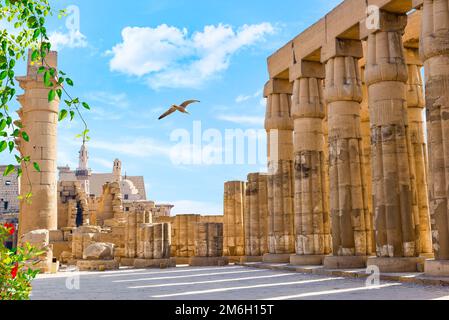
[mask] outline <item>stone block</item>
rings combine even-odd
[[[50,231],[49,232],[49,241],[52,242],[60,241],[64,241],[64,235],[63,231],[59,230],[52,230]]]
[[[268,263],[290,263],[290,258],[291,254],[265,254],[263,257],[263,262]]]
[[[290,264],[298,266],[307,266],[322,265],[324,260],[326,256],[324,255],[291,255],[290,258]]]
[[[449,260],[425,260],[424,272],[426,276],[441,277],[449,277]]]
[[[137,268],[158,268],[162,269],[172,267],[176,267],[176,261],[173,257],[169,259],[134,259],[134,267]]]
[[[324,267],[327,269],[351,269],[366,268],[367,264],[368,256],[328,256],[324,258]]]
[[[114,244],[108,243],[95,243],[88,246],[84,249],[83,254],[83,259],[86,260],[112,260],[114,256]]]
[[[418,272],[419,268],[419,264],[423,265],[426,259],[422,257],[398,258],[393,257],[389,258],[370,257],[367,261],[367,267],[373,266],[377,266],[380,270],[380,272],[385,273],[393,273],[414,272]]]
[[[130,267],[134,266],[134,262],[135,260],[136,259],[132,258],[121,257],[120,260],[120,264],[121,266]]]
[[[81,260],[76,263],[77,268],[81,271],[99,271],[118,270],[119,268],[119,264],[117,261],[113,260]]]
[[[189,265],[198,267],[205,266],[225,266],[229,264],[229,261],[227,257],[191,257],[190,260]]]

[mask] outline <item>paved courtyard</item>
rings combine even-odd
[[[425,286],[391,282],[381,282],[378,287],[367,287],[364,280],[299,274],[298,273],[248,268],[239,266],[217,267],[204,267],[200,268],[187,266],[170,269],[148,269],[144,270],[124,269],[117,271],[105,272],[80,273],[68,272],[55,275],[40,275],[33,283],[32,300],[39,300],[178,300],[257,300],[262,299],[279,300],[302,299],[321,300],[325,299],[338,300],[370,300],[385,299],[389,300],[400,299],[418,300],[425,299],[449,299],[449,288],[445,287]]]

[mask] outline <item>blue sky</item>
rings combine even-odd
[[[262,171],[265,163],[225,165],[174,165],[170,153],[176,143],[169,138],[175,130],[184,129],[192,133],[193,121],[201,121],[203,131],[211,129],[224,134],[226,129],[263,129],[264,106],[261,91],[267,78],[266,58],[279,47],[321,17],[340,1],[317,1],[295,0],[274,1],[248,0],[134,0],[126,2],[99,0],[81,0],[77,1],[51,1],[56,9],[76,5],[80,11],[80,32],[70,34],[65,20],[51,19],[48,26],[59,52],[59,66],[76,82],[72,92],[89,102],[93,110],[85,113],[91,132],[92,140],[89,144],[90,166],[95,172],[111,172],[114,158],[121,158],[124,171],[130,175],[145,175],[148,197],[158,202],[176,204],[174,213],[222,214],[223,182],[230,180],[245,180],[248,173]],[[80,141],[73,137],[82,130],[79,121],[61,124],[59,129],[58,164],[76,166]],[[176,114],[164,121],[157,121],[158,116],[173,103],[179,103],[192,97],[203,102],[190,108],[191,116]],[[219,153],[223,151],[215,144],[213,150]],[[3,163],[9,160],[3,156],[0,159]],[[266,153],[263,143],[261,152]]]

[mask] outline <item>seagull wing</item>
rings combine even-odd
[[[198,103],[201,101],[195,100],[188,100],[184,102],[180,105],[180,106],[184,108],[188,108],[186,107],[193,103]]]
[[[159,120],[161,120],[177,111],[178,110],[174,107],[171,107],[169,110],[159,117]]]

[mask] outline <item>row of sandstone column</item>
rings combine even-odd
[[[365,266],[369,257],[377,256],[376,263],[382,265],[386,261],[380,259],[406,258],[415,259],[435,255],[437,259],[449,259],[449,237],[447,200],[449,187],[447,174],[449,166],[448,122],[449,36],[449,8],[446,2],[433,0],[424,3],[420,55],[417,46],[404,47],[402,39],[408,16],[381,11],[379,29],[367,31],[365,49],[359,40],[329,39],[322,49],[321,61],[299,61],[290,67],[290,79],[273,79],[266,85],[264,94],[267,99],[266,127],[268,140],[268,175],[250,175],[247,182],[230,182],[225,185],[225,209],[224,252],[228,255],[266,256],[276,255],[285,261],[288,256],[296,256],[296,261],[301,265],[301,257],[320,257],[324,260],[331,252],[333,257],[343,258],[359,257],[352,266]],[[427,105],[428,149],[427,153],[423,111]],[[420,71],[424,64],[426,72],[426,100]],[[340,267],[344,265],[344,258],[334,262]],[[260,176],[267,181],[261,186],[258,181]]]

